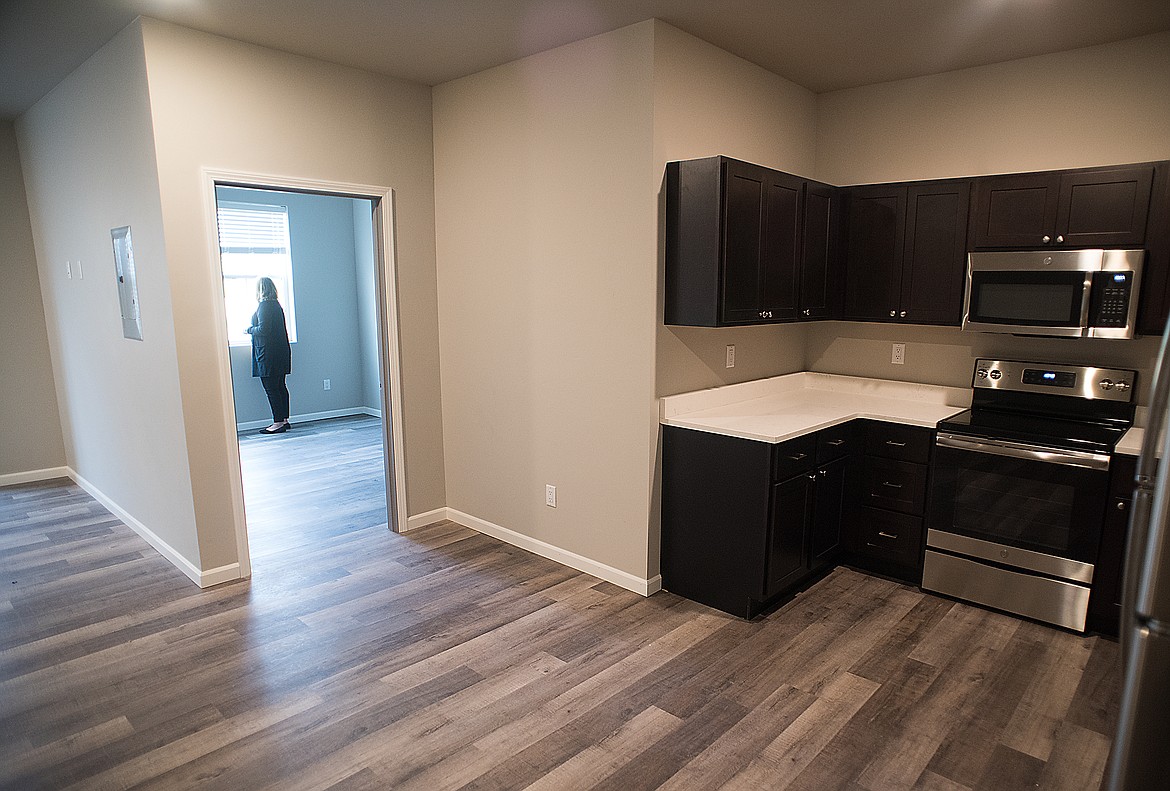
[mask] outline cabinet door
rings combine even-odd
[[[1131,499],[1112,496],[1105,515],[1101,545],[1095,566],[1089,604],[1089,626],[1095,631],[1117,636],[1119,629],[1125,560]]]
[[[1146,241],[1147,257],[1141,286],[1138,330],[1141,334],[1160,336],[1164,329],[1170,309],[1170,162],[1155,162]]]
[[[809,541],[810,553],[810,567],[814,570],[822,568],[834,561],[842,546],[842,530],[846,505],[846,493],[847,473],[851,459],[840,458],[817,469],[813,499]]]
[[[799,581],[807,572],[806,538],[808,533],[812,488],[815,477],[810,473],[803,473],[773,485],[770,520],[767,543],[765,583],[762,598],[771,597]]]
[[[765,183],[765,218],[760,266],[761,284],[760,308],[765,314],[764,321],[790,321],[798,318],[799,288],[798,282],[801,262],[801,210],[804,188],[803,180],[783,172],[767,171]]]
[[[724,323],[746,323],[761,321],[760,264],[762,255],[766,183],[766,169],[740,162],[729,161],[725,164],[723,206],[723,249],[720,320]]]
[[[1057,217],[1059,173],[1018,174],[980,178],[975,180],[973,210],[971,214],[971,239],[974,249],[1011,247],[1040,248],[1051,244]]]
[[[970,186],[968,180],[913,184],[908,187],[905,249],[899,318],[910,323],[960,326],[966,273],[966,247]]]
[[[906,188],[902,186],[854,188],[849,194],[846,285],[843,313],[845,319],[887,321],[896,320],[900,300],[906,202]]]
[[[1068,172],[1061,176],[1055,243],[1076,247],[1140,246],[1144,243],[1154,169],[1151,164],[1137,167]]]
[[[800,319],[825,319],[833,316],[839,304],[838,243],[836,228],[839,223],[840,203],[840,190],[826,185],[809,182],[805,188],[803,210],[801,267],[799,291]]]
[[[797,316],[797,283],[800,242],[800,207],[804,181],[791,175],[732,160],[726,163],[724,190],[724,248],[722,286],[721,321],[726,324],[794,320]]]

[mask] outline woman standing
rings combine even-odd
[[[289,427],[289,394],[284,379],[291,371],[291,348],[288,338],[284,312],[279,302],[275,283],[269,277],[262,277],[257,280],[256,295],[259,304],[246,331],[252,336],[252,376],[260,378],[272,410],[273,424],[259,432],[265,434],[274,434],[286,432]]]

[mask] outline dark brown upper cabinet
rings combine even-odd
[[[879,185],[849,189],[846,254],[847,269],[843,315],[845,319],[868,321],[896,320],[899,311],[906,210],[906,187],[902,185]]]
[[[830,317],[834,309],[833,286],[840,278],[835,277],[837,190],[785,173],[723,157],[668,163],[666,181],[665,324],[714,327]]]
[[[798,306],[801,320],[829,319],[839,315],[841,270],[839,256],[842,203],[842,190],[806,180],[804,194],[800,276]]]
[[[973,249],[1065,247],[1069,248],[1143,246],[1155,166],[1142,165],[993,176],[976,179],[970,232]]]
[[[965,271],[966,234],[971,183],[965,179],[856,187],[849,191],[846,258],[847,268],[843,317],[850,320],[959,325],[961,318]]]

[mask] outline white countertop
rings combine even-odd
[[[1140,454],[1144,433],[1144,428],[1134,427],[1129,429],[1115,448],[1115,452],[1120,454],[1136,456]]]
[[[933,428],[937,422],[969,407],[971,396],[969,389],[807,372],[801,372],[777,377],[670,396],[661,399],[660,420],[662,424],[771,443],[776,443],[857,418],[866,418]]]

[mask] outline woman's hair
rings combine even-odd
[[[272,279],[268,277],[259,277],[256,283],[256,297],[258,301],[263,300],[276,300],[278,296],[276,287]]]

